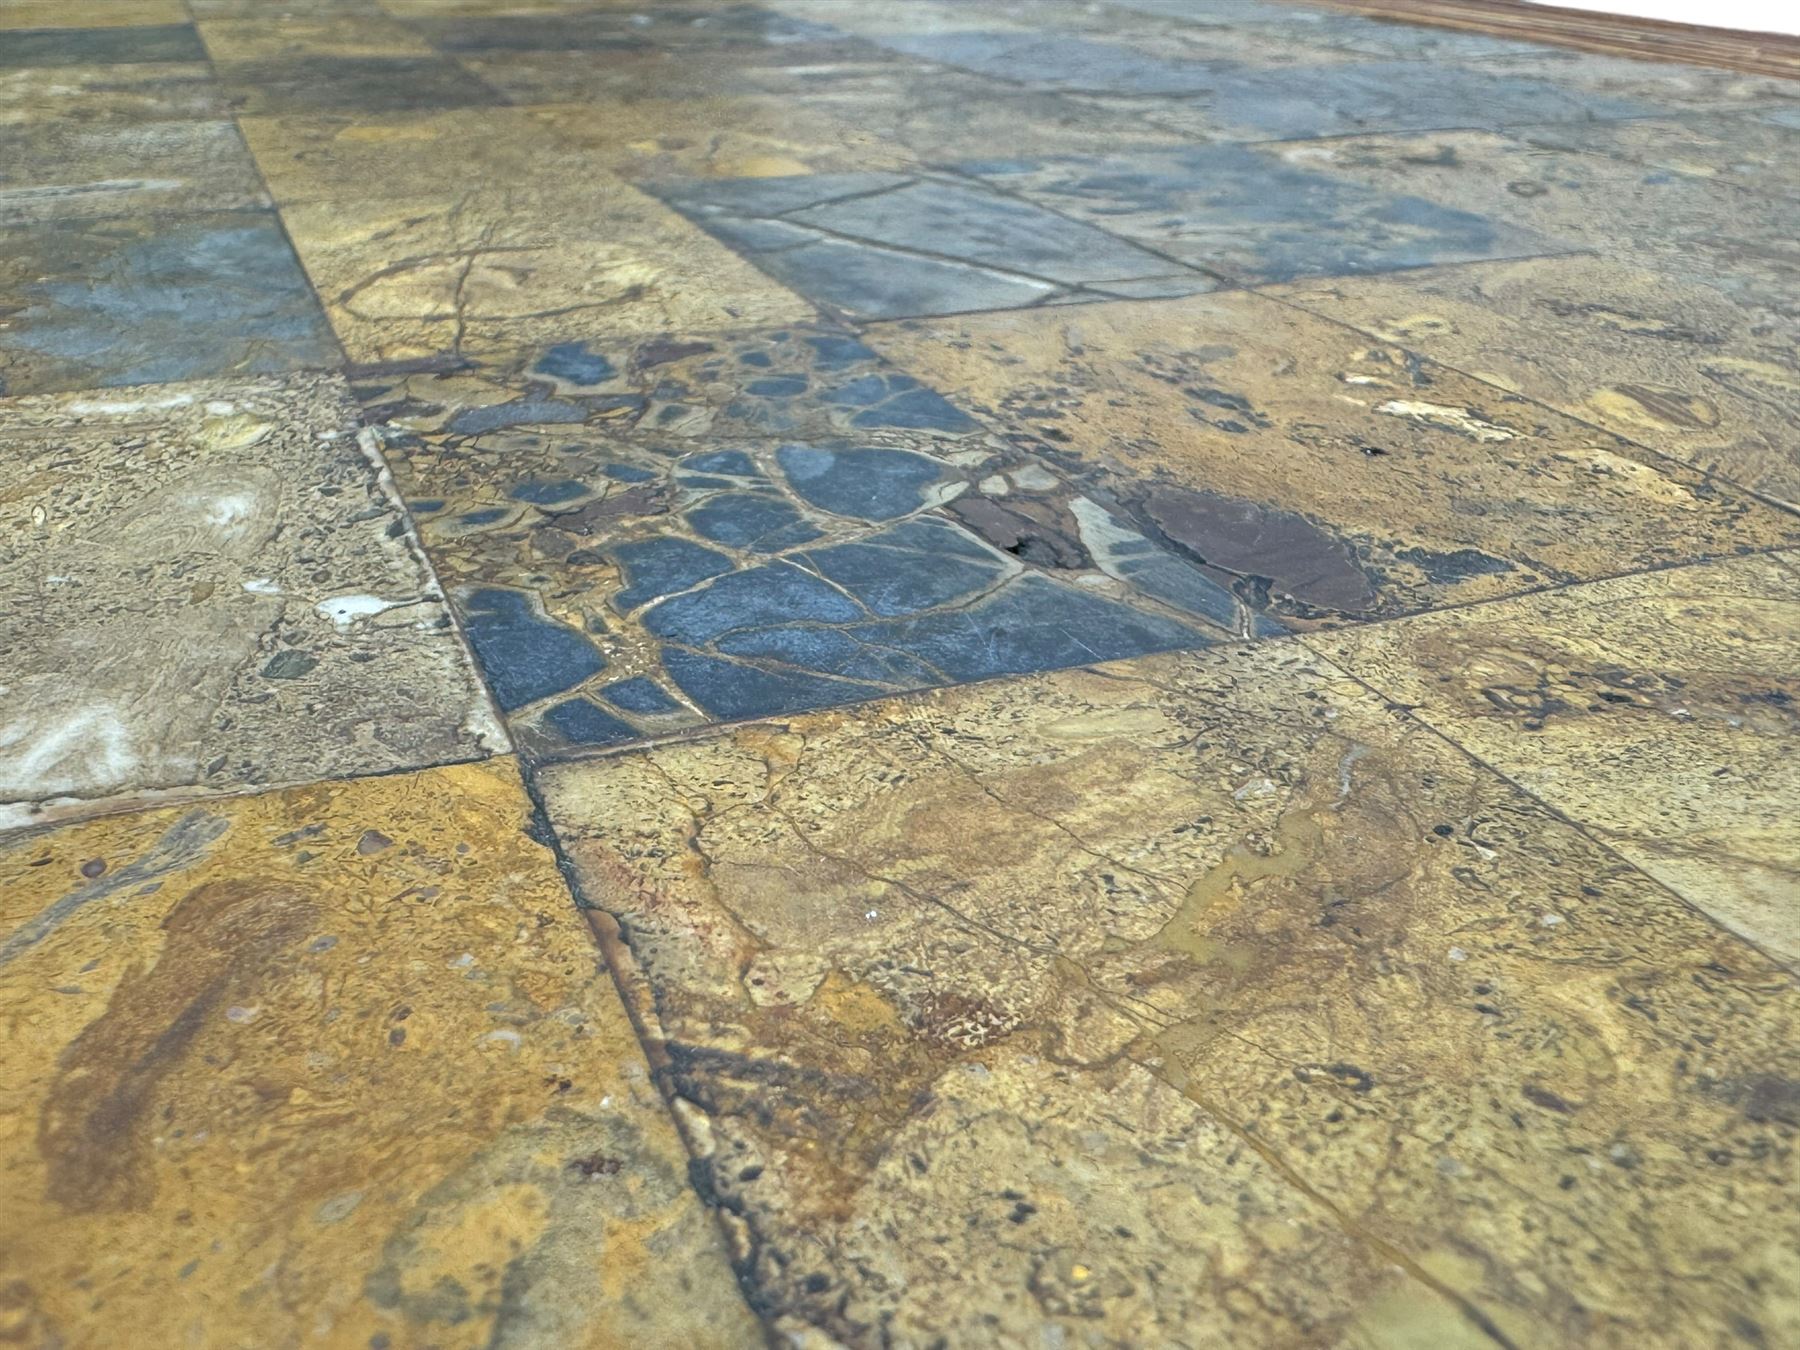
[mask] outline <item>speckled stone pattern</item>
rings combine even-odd
[[[1800,82],[1261,0],[0,0],[0,1343],[25,1347],[730,1348],[1673,1350],[1800,1345],[1800,247]]]

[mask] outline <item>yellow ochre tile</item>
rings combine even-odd
[[[531,808],[510,760],[298,789],[68,826],[0,844],[0,1021],[9,1051],[0,1086],[0,1262],[7,1338],[26,1345],[82,1345],[743,1346],[759,1336],[729,1274],[718,1229],[687,1186],[686,1159],[604,967],[547,851],[524,836]]]

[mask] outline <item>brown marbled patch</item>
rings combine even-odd
[[[1313,311],[1354,326],[1380,339],[1417,348],[1450,365],[1699,467],[1792,503],[1800,503],[1800,461],[1790,431],[1800,413],[1800,329],[1780,314],[1634,263],[1584,256],[1457,267],[1283,287],[1271,292]]]
[[[524,834],[533,811],[513,765],[503,760],[72,824],[0,843],[0,1028],[12,1049],[0,1086],[0,1200],[9,1216],[0,1240],[0,1324],[26,1344],[290,1344],[302,1333],[333,1345],[746,1346],[761,1338],[733,1279],[718,1228],[687,1185],[687,1161],[613,987],[548,852]]]
[[[1316,640],[1317,648],[1581,824],[1699,908],[1791,964],[1800,958],[1800,857],[1791,823],[1800,786],[1800,578],[1794,555],[1785,553],[1639,576]]]
[[[1800,1324],[1789,1090],[1798,999],[1790,975],[1525,795],[1293,643],[1270,643],[940,691],[545,770],[544,799],[588,900],[621,927],[638,997],[657,1021],[707,1184],[743,1226],[749,1279],[781,1328],[857,1344],[1039,1338],[1048,1332],[1103,1343],[1634,1345],[1790,1336]]]
[[[1795,537],[1796,521],[1742,492],[1659,455],[1433,360],[1430,329],[1377,339],[1259,295],[1235,294],[874,325],[864,338],[887,358],[999,429],[1038,437],[1077,477],[1088,476],[1137,517],[1234,582],[1241,595],[1292,622],[1330,624],[1512,594],[1542,586],[1778,544]]]

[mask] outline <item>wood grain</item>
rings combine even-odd
[[[1325,0],[1331,7],[1381,19],[1453,28],[1648,60],[1679,61],[1788,78],[1800,78],[1800,37],[1713,28],[1652,19],[1599,14],[1581,10],[1524,3],[1520,0]]]

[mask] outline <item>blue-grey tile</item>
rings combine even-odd
[[[806,175],[771,179],[695,180],[654,185],[663,199],[801,294],[848,314],[874,319],[1025,306],[1115,294],[1109,287],[1154,279],[1160,294],[1189,294],[1211,289],[1217,281],[1099,229],[961,181],[867,173]]]
[[[1301,167],[1263,149],[1231,145],[1177,146],[1110,157],[974,162],[960,166],[966,171],[1069,214],[1104,222],[1110,231],[1147,240],[1166,253],[1241,281],[1273,281],[1308,275],[1335,275],[1550,252],[1558,245],[1539,234],[1486,216],[1412,195],[1384,191],[1343,176]]]
[[[0,30],[0,68],[191,62],[205,62],[206,52],[191,24],[174,25]]]
[[[662,734],[691,725],[837,704],[918,687],[1274,632],[1222,579],[1169,550],[1016,446],[993,434],[959,437],[889,429],[884,443],[737,439],[682,453],[652,436],[604,438],[560,424],[468,434],[406,431],[389,422],[380,433],[404,495],[438,509],[419,511],[421,537],[460,607],[475,652],[527,755],[553,754],[627,738]],[[637,467],[645,481],[618,481],[603,466]],[[837,347],[836,355],[863,366],[860,350]]]
[[[162,382],[230,374],[267,374],[336,366],[342,358],[314,296],[274,216],[261,212],[68,221],[31,225],[0,232],[0,310],[9,316],[0,330],[0,394]]]

